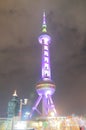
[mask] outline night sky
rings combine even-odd
[[[6,116],[7,106],[8,102],[12,97],[14,91],[16,88],[19,98],[29,98],[30,104],[34,104],[34,102],[37,98],[37,94],[35,90],[35,85],[41,77],[41,46],[38,42],[38,36],[40,35],[41,31],[42,17],[43,11],[45,8],[48,28],[48,31],[52,38],[52,43],[50,46],[51,64],[52,74],[52,78],[56,84],[56,91],[53,98],[57,111],[60,115],[66,115],[75,114],[77,115],[86,114],[86,0],[44,0],[46,1],[40,0],[0,0],[0,117]]]

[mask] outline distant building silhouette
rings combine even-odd
[[[16,91],[15,91],[12,98],[8,103],[8,107],[7,114],[8,118],[11,118],[15,116],[18,116],[19,113],[20,101],[17,95]]]

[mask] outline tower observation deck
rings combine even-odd
[[[42,45],[42,61],[41,76],[41,81],[39,81],[36,85],[36,90],[38,94],[38,98],[33,108],[32,107],[32,111],[31,116],[33,112],[33,111],[37,111],[40,115],[41,113],[41,116],[51,116],[51,113],[55,114],[53,115],[56,116],[56,112],[54,104],[52,98],[53,93],[54,95],[55,89],[56,87],[54,82],[52,81],[51,76],[50,58],[49,47],[49,46],[51,42],[51,38],[49,34],[47,33],[47,29],[46,18],[45,13],[44,11],[43,16],[42,32],[41,34],[38,38],[39,43]],[[42,111],[40,112],[38,108],[39,105],[42,100]]]

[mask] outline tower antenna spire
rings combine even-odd
[[[43,33],[47,32],[47,28],[46,19],[46,15],[44,10],[43,14],[43,18],[42,31]]]

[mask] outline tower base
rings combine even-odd
[[[50,116],[56,117],[57,115],[55,107],[52,99],[51,95],[46,95],[48,96],[43,95],[39,95],[39,96],[35,104],[32,109],[32,111],[30,117],[32,117],[34,111],[36,111],[39,115],[43,117],[47,116],[48,118],[48,116],[52,117]],[[41,101],[42,101],[42,111],[39,110],[38,107]]]

